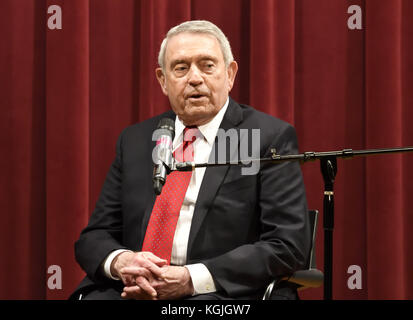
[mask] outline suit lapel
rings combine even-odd
[[[221,166],[219,167],[208,167],[205,172],[196,203],[191,226],[188,243],[187,256],[189,258],[195,238],[210,207],[213,200],[229,169],[229,166]],[[230,98],[228,108],[221,123],[220,128],[226,131],[232,128],[236,128],[238,124],[242,121],[242,111],[240,106]],[[209,162],[213,162],[212,153]],[[213,148],[215,148],[216,140],[215,141]],[[227,150],[229,150],[229,146],[227,144]]]

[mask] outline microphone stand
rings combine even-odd
[[[172,171],[176,170],[181,171],[192,171],[197,168],[204,167],[229,166],[246,166],[246,162],[250,163],[254,162],[275,164],[283,162],[298,161],[302,163],[310,161],[320,160],[320,167],[324,182],[323,218],[324,238],[324,296],[324,300],[332,300],[333,260],[333,240],[334,218],[334,183],[337,172],[337,158],[351,158],[355,157],[394,153],[413,152],[413,147],[404,147],[400,148],[360,150],[344,149],[340,151],[314,152],[305,152],[300,154],[290,155],[276,155],[276,149],[271,149],[271,158],[254,159],[246,161],[241,160],[222,163],[208,163],[196,164],[192,162],[188,162],[176,163],[174,168],[170,169]]]

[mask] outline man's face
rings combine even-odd
[[[181,33],[170,38],[167,45],[164,64],[165,68],[164,73],[161,68],[156,69],[156,75],[161,86],[163,93],[168,96],[172,108],[179,118],[185,125],[190,126],[194,125],[198,126],[207,123],[217,114],[224,104],[233,85],[237,69],[237,65],[235,61],[226,67],[221,49],[218,41],[215,37],[205,34]]]

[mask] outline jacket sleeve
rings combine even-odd
[[[121,243],[122,239],[122,216],[121,193],[122,171],[122,139],[124,130],[118,139],[116,147],[116,156],[112,164],[108,173],[94,211],[91,216],[88,225],[81,233],[79,238],[75,244],[75,256],[78,263],[87,274],[89,278],[96,282],[108,280],[103,276],[102,269],[102,263],[111,251],[118,249],[125,248]]]

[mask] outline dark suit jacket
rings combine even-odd
[[[210,270],[220,295],[228,297],[254,297],[261,295],[273,278],[290,273],[305,266],[310,246],[310,235],[305,192],[299,163],[292,162],[273,165],[262,165],[257,175],[241,175],[241,167],[207,167],[200,189],[192,221],[187,252],[187,264],[202,263]],[[122,132],[118,140],[115,159],[106,178],[102,191],[88,225],[82,232],[75,246],[76,259],[88,275],[77,289],[103,284],[116,286],[115,282],[103,276],[101,264],[111,251],[122,248],[140,251],[155,198],[152,181],[153,162],[151,153],[156,143],[152,141],[152,134],[161,118],[168,117],[175,119],[175,114],[171,111],[129,127]],[[230,99],[229,105],[220,127],[224,129],[260,129],[260,157],[269,157],[271,148],[276,148],[278,154],[297,154],[298,150],[295,129],[287,123]]]

